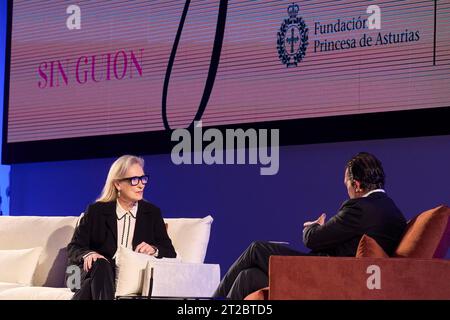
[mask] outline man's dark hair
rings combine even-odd
[[[367,191],[373,190],[375,189],[384,188],[385,180],[385,174],[383,169],[382,164],[375,156],[369,153],[365,152],[360,152],[347,162],[346,168],[348,169],[348,177],[351,182],[358,180],[361,184],[361,188]]]

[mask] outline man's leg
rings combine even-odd
[[[249,268],[241,271],[235,280],[227,296],[228,299],[239,300],[243,300],[247,295],[260,289],[268,286],[268,275],[264,272],[258,268]]]
[[[227,297],[236,279],[242,270],[253,268],[258,268],[267,275],[269,259],[271,255],[282,255],[286,256],[291,255],[293,256],[298,255],[307,255],[279,244],[267,242],[255,241],[250,245],[232,265],[222,280],[213,296],[216,297]]]
[[[81,288],[74,295],[72,299],[75,300],[113,300],[115,295],[114,272],[114,266],[108,261],[104,259],[99,259],[95,262],[94,262],[90,270],[86,273],[83,272]]]

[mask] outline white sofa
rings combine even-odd
[[[0,254],[6,255],[13,250],[41,247],[42,251],[34,271],[31,286],[4,280],[13,271],[4,269],[8,267],[0,265],[0,300],[10,299],[19,300],[64,300],[71,299],[73,293],[65,287],[64,281],[67,261],[66,247],[71,238],[80,217],[45,217],[23,216],[18,217],[2,216],[0,220]],[[211,224],[213,220],[211,216],[200,219],[189,218],[183,219],[164,219],[168,227],[168,232],[177,253],[177,257],[183,262],[203,264],[209,240]],[[209,285],[216,284],[220,279],[220,270],[218,265],[210,265],[206,273],[202,275],[202,279],[209,277]]]

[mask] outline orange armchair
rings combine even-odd
[[[249,300],[261,299],[282,300],[296,299],[300,300],[315,299],[325,300],[348,299],[362,300],[379,299],[409,300],[422,299],[450,299],[450,260],[444,259],[450,244],[450,209],[446,206],[439,206],[417,216],[409,222],[404,235],[393,257],[369,257],[374,251],[369,250],[369,255],[359,255],[362,257],[328,257],[306,256],[271,256],[269,266],[269,287],[255,292],[245,298]]]
[[[288,257],[272,256],[270,263],[269,299],[278,300],[307,300],[311,299],[330,300],[348,299],[352,300],[387,299],[399,300],[404,299],[450,299],[450,261],[438,259],[373,258]]]

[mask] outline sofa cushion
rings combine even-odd
[[[356,257],[359,258],[387,258],[389,257],[385,252],[381,246],[376,242],[376,240],[367,235],[364,234],[361,238],[357,249]]]
[[[212,216],[208,216],[203,218],[170,218],[164,219],[168,225],[167,230],[170,238],[177,253],[177,258],[181,259],[183,262],[196,263],[203,263],[205,258],[210,235],[210,231],[213,220]]]
[[[17,287],[0,292],[0,300],[70,300],[74,294],[67,288],[40,287]]]
[[[3,291],[10,289],[19,287],[23,287],[25,285],[23,285],[16,283],[0,282],[0,294]]]
[[[393,256],[400,257],[423,258],[444,258],[450,243],[450,225],[449,221],[450,213],[450,208],[443,205],[436,208],[426,211],[409,221],[405,232]]]
[[[0,249],[20,249],[38,247],[42,247],[43,251],[39,260],[34,279],[34,285],[41,286],[64,287],[64,278],[67,260],[66,246],[71,240],[78,217],[45,217],[23,216],[14,217],[12,216],[2,216],[0,219]]]
[[[15,283],[23,285],[32,285],[34,274],[43,248],[39,247],[37,248],[10,250],[0,250],[0,281],[3,282]]]

